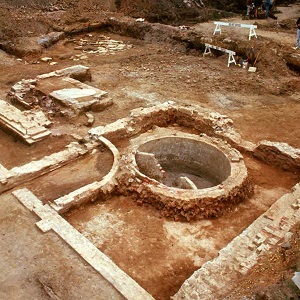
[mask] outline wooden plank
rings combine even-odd
[[[228,22],[214,22],[215,25],[228,26],[234,27],[249,28],[257,28],[257,25],[247,24],[234,23]]]

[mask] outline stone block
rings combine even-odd
[[[280,167],[285,170],[292,171],[300,171],[300,149],[293,148],[293,147],[285,143],[274,142],[266,141],[261,141],[257,146],[254,151],[254,155],[270,164]]]
[[[197,190],[198,189],[196,185],[194,184],[192,180],[191,180],[187,177],[180,177],[177,183],[178,187],[178,188],[185,189]]]
[[[257,248],[256,252],[259,253],[269,251],[271,249],[270,245],[266,244],[262,244]]]
[[[52,226],[51,221],[46,220],[42,220],[38,222],[37,221],[36,226],[44,233],[45,233],[52,229]]]
[[[43,123],[49,125],[45,120],[46,118],[42,111],[38,111],[36,117],[33,110],[30,115],[26,112],[27,111],[23,112],[8,103],[8,102],[0,100],[0,125],[4,131],[8,131],[22,140],[28,144],[32,144],[41,140],[49,136],[52,133],[39,123],[43,120]]]
[[[260,246],[264,241],[265,243],[266,237],[259,233],[255,236],[255,240],[254,238],[253,242],[256,246]]]
[[[161,181],[164,177],[164,173],[154,154],[150,153],[140,152],[138,150],[135,156],[138,167],[141,172],[146,175],[159,181]]]
[[[267,242],[271,245],[273,245],[273,246],[277,244],[278,244],[278,242],[282,239],[278,238],[272,237],[274,238],[269,238]]]

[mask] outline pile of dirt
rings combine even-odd
[[[63,12],[67,17],[65,22],[71,22],[77,19],[84,18],[95,18],[109,12],[115,13],[118,12],[133,17],[138,18],[142,17],[151,22],[159,22],[173,24],[177,24],[186,22],[205,21],[211,18],[219,18],[228,15],[224,12],[213,9],[215,5],[206,3],[201,0],[173,0],[169,1],[165,0],[145,0],[141,1],[133,0],[111,0],[107,1],[103,0],[87,0],[83,1],[71,0],[33,0],[35,1],[26,0],[22,1],[18,0],[0,0],[0,43],[11,38],[23,36],[28,36],[29,32],[42,33],[47,33],[50,29],[50,18],[41,15],[42,12]],[[217,3],[218,8],[225,10],[228,6],[225,0],[220,0],[223,4]]]
[[[163,0],[158,1],[146,0],[141,1],[137,0],[122,0],[118,2],[118,9],[125,14],[136,18],[141,17],[145,18],[151,22],[162,22],[166,23],[171,22],[175,20],[191,18],[195,18],[199,15],[201,7],[204,5],[202,1],[191,1],[173,0],[169,1]]]
[[[29,36],[33,34],[37,35],[39,34],[43,34],[48,31],[51,26],[51,22],[41,16],[37,15],[37,11],[39,11],[39,7],[35,7],[28,8],[24,7],[15,7],[11,5],[3,3],[0,7],[0,45],[9,40],[20,37]]]
[[[18,0],[1,0],[0,3],[3,4],[8,4],[15,7],[37,7],[50,6],[55,4],[56,2],[56,0]]]

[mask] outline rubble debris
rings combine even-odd
[[[50,115],[54,114],[53,106],[56,104],[72,109],[75,114],[89,110],[99,111],[104,109],[112,104],[112,99],[106,99],[108,93],[79,81],[78,79],[88,80],[91,77],[89,68],[79,65],[45,74],[40,75],[35,79],[23,80],[14,85],[8,94],[8,99],[23,105],[28,109],[38,105],[46,109],[48,114]],[[50,61],[48,57],[46,61]]]
[[[87,35],[86,38],[82,38],[78,40],[73,39],[72,42],[76,45],[75,48],[77,50],[81,50],[83,54],[84,53],[89,54],[113,54],[116,52],[121,51],[132,48],[132,45],[128,44],[125,44],[124,42],[111,39],[110,37],[102,35],[99,37],[100,36],[95,37],[92,35]],[[74,57],[70,59],[85,59],[89,58],[85,55],[76,55],[78,56]]]
[[[184,30],[186,30],[190,29],[190,26],[182,25],[181,26],[180,24],[179,29]]]
[[[46,116],[40,109],[36,108],[35,109],[24,111],[23,110],[23,114],[32,120],[34,119],[38,124],[47,128],[49,128],[53,123],[53,122],[49,120]]]
[[[249,67],[248,72],[253,73],[255,73],[257,69],[256,67]]]
[[[288,242],[284,243],[281,245],[281,247],[283,250],[287,250],[291,249],[291,244]]]
[[[93,124],[95,120],[93,115],[91,113],[87,113],[85,114],[88,119],[86,123],[84,124],[88,127],[91,127]]]
[[[42,56],[41,61],[45,62],[49,62],[53,59],[50,57],[43,57]]]
[[[294,277],[293,275],[292,280],[298,288],[299,290],[300,288],[300,272],[295,272]]]

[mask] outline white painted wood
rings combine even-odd
[[[249,34],[249,40],[251,40],[251,37],[254,36],[257,38],[257,36],[255,30],[257,27],[257,25],[247,24],[234,23],[228,22],[214,22],[214,23],[216,26],[214,30],[213,35],[215,35],[218,31],[221,35],[221,26],[229,26],[233,27],[248,28],[250,29]]]
[[[204,56],[211,53],[211,50],[209,49],[215,49],[223,52],[228,53],[228,62],[227,66],[229,67],[231,63],[234,63],[236,66],[236,62],[234,56],[236,53],[234,51],[230,50],[220,47],[205,43],[205,50],[203,54],[203,56]]]

